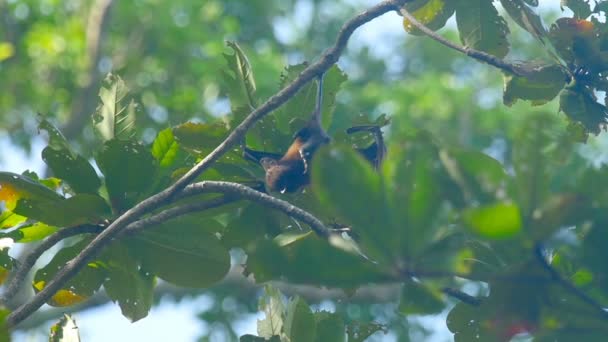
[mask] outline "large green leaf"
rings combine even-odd
[[[19,200],[14,210],[15,213],[40,221],[47,224],[61,227],[72,226],[88,223],[96,223],[110,215],[110,209],[105,200],[98,195],[88,194],[77,194],[69,198],[57,202],[24,198]]]
[[[216,283],[224,277],[230,268],[230,255],[214,234],[208,232],[204,226],[205,222],[199,222],[198,224],[163,226],[147,230],[132,240],[135,253],[142,262],[142,266],[147,270],[165,281],[181,286],[200,288],[207,287]]]
[[[27,177],[9,172],[0,172],[0,201],[4,201],[7,208],[10,210],[14,208],[18,200],[23,198],[58,203],[64,199],[54,191],[43,185]]]
[[[135,123],[135,118],[137,107],[136,103],[130,98],[128,88],[122,79],[118,75],[110,74],[104,79],[99,95],[101,102],[93,115],[93,120],[94,126],[104,141],[115,139],[127,140],[133,138],[136,132]]]
[[[527,100],[531,101],[533,105],[541,105],[547,103],[557,96],[564,86],[567,78],[561,66],[554,64],[535,67],[537,66],[531,66],[528,73],[524,76],[505,75],[505,85],[503,95],[503,101],[505,105],[510,106],[514,104],[517,100]]]
[[[181,146],[189,151],[201,156],[205,156],[221,143],[229,133],[224,123],[220,122],[212,123],[196,123],[188,122],[174,127],[173,132],[175,139]]]
[[[360,243],[366,253],[378,261],[385,261],[394,256],[397,252],[394,233],[390,224],[381,178],[367,161],[350,148],[336,146],[319,150],[313,160],[312,177],[312,183],[313,189],[320,202],[336,215],[340,222],[349,225],[360,238]]]
[[[70,306],[76,304],[85,300],[92,296],[100,287],[104,281],[106,276],[106,272],[102,265],[97,262],[89,262],[84,268],[79,271],[77,275],[72,278],[64,284],[61,289],[56,292],[47,303],[53,306]],[[34,277],[33,284],[35,291],[41,291],[51,279],[53,279],[59,270],[65,267],[66,263],[79,254],[82,250],[91,240],[86,238],[71,246],[63,248],[56,253],[48,264],[36,272]]]
[[[248,271],[254,274],[257,282],[284,278],[295,283],[313,284],[347,288],[352,288],[366,283],[389,281],[391,277],[388,271],[357,254],[334,247],[326,241],[315,236],[312,232],[297,234],[291,234],[287,233],[279,235],[272,242],[265,240],[260,241],[248,252],[247,267]]]
[[[113,139],[105,142],[96,159],[98,165],[105,177],[105,182],[113,208],[119,211],[125,210],[133,205],[139,197],[147,192],[152,185],[157,171],[158,165],[148,148],[138,142]]]
[[[39,129],[47,131],[49,138],[49,144],[42,152],[42,158],[56,176],[67,182],[74,191],[78,193],[96,193],[101,183],[95,171],[88,161],[81,156],[73,152],[66,139],[51,123],[46,120],[42,120],[39,125]]]
[[[153,292],[155,284],[155,279],[153,275],[140,268],[135,260],[131,256],[126,245],[120,242],[115,242],[105,250],[101,258],[102,261],[107,270],[107,275],[104,285],[107,295],[115,302],[119,303],[123,315],[133,322],[146,317],[153,303]]]
[[[339,314],[327,312],[328,311],[322,311],[320,312],[315,312],[314,316],[316,323],[316,342],[332,341],[339,342],[346,342],[345,324],[342,318]]]
[[[441,206],[441,185],[442,171],[437,149],[427,136],[422,134],[412,138],[405,144],[391,146],[383,169],[385,178],[385,191],[390,199],[389,205],[394,229],[389,235],[388,240],[385,245],[396,251],[400,251],[401,256],[412,257],[425,248],[436,233],[438,213]]]
[[[284,323],[284,330],[285,334],[291,341],[306,342],[314,342],[316,335],[316,323],[315,318],[308,304],[300,297],[296,296],[290,300],[287,306],[287,311]]]
[[[37,241],[41,240],[45,238],[58,230],[58,227],[50,226],[41,222],[37,222],[22,226],[17,229],[5,234],[0,233],[0,237],[8,237],[12,238],[15,242],[26,243]]]
[[[491,1],[483,0],[465,0],[457,2],[456,13],[457,24],[461,40],[465,46],[478,50],[483,51],[501,58],[505,57],[509,51],[509,43],[506,36],[510,33],[506,22],[498,13]]]

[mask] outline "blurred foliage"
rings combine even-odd
[[[70,306],[86,300],[102,287],[132,322],[144,318],[152,305],[156,278],[184,287],[207,288],[219,282],[231,269],[230,249],[245,252],[244,273],[260,284],[274,280],[340,289],[349,294],[368,284],[400,283],[400,303],[332,303],[336,312],[319,311],[297,295],[287,301],[278,290],[267,286],[257,309],[265,313],[256,335],[241,336],[242,341],[274,340],[303,341],[382,339],[383,333],[393,334],[400,340],[420,340],[432,334],[412,318],[449,312],[446,323],[457,341],[505,341],[518,334],[530,334],[538,341],[572,340],[573,332],[585,332],[588,341],[607,335],[606,315],[591,304],[608,302],[606,240],[607,169],[585,159],[605,124],[608,58],[605,2],[561,1],[572,12],[550,13],[547,30],[533,0],[500,0],[503,10],[496,10],[497,2],[415,0],[406,8],[432,28],[450,39],[507,59],[521,59],[522,75],[504,75],[423,37],[406,21],[403,28],[415,36],[356,44],[356,35],[342,61],[325,76],[323,123],[333,137],[332,144],[318,151],[313,162],[311,187],[294,194],[272,194],[310,211],[325,222],[352,230],[328,243],[283,214],[253,204],[234,202],[216,209],[188,214],[116,241],[51,298],[49,305]],[[359,6],[322,1],[155,1],[113,2],[107,9],[108,21],[93,20],[103,1],[16,1],[0,2],[0,126],[19,147],[29,149],[36,130],[48,134],[48,145],[41,154],[52,177],[0,172],[0,238],[28,245],[66,227],[80,225],[103,226],[145,198],[163,189],[212,151],[247,114],[292,79],[331,42],[341,23]],[[246,137],[247,145],[274,153],[282,153],[314,105],[315,83],[308,84],[281,109],[264,118]],[[255,299],[218,286],[209,291],[215,304],[199,316],[220,334],[201,337],[237,339],[235,322],[256,311]],[[263,189],[264,169],[244,159],[238,148],[221,157],[199,180],[227,180]],[[369,143],[370,136],[347,136],[345,129],[357,124],[388,124],[386,131],[388,156],[377,170],[352,149]],[[33,286],[37,292],[92,239],[88,234],[59,249],[35,274]],[[4,281],[16,261],[0,246],[0,281]],[[471,292],[474,302],[447,299],[445,288]],[[208,194],[177,202],[214,201],[220,197]],[[102,30],[98,47],[91,39],[95,30]],[[73,125],[83,115],[87,119],[75,129]]]

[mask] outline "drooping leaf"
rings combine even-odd
[[[546,28],[545,28],[539,15],[534,12],[523,0],[500,0],[503,7],[512,19],[521,27],[530,33],[535,38],[542,42],[546,42],[547,32]],[[532,4],[530,5],[534,6],[536,5]]]
[[[588,17],[592,13],[589,0],[561,0],[560,5],[563,11],[563,7],[568,7],[574,14],[576,18],[580,19],[584,19]]]
[[[387,211],[385,198],[381,178],[373,169],[371,165],[358,154],[350,148],[336,146],[319,150],[313,160],[312,177],[311,175],[313,189],[320,202],[339,218],[340,222],[347,224],[360,236],[360,243],[366,253],[375,260],[379,261],[388,259],[395,251],[395,240]]]
[[[568,88],[561,92],[560,97],[560,110],[564,112],[571,120],[582,123],[587,131],[596,135],[600,133],[602,128],[608,121],[608,111],[607,107],[597,102],[592,92],[585,88],[575,87],[577,88]]]
[[[221,122],[211,123],[196,123],[189,122],[173,127],[173,133],[175,139],[180,145],[182,147],[200,156],[204,157],[223,141],[228,134],[225,124]]]
[[[233,109],[245,107],[251,110],[257,108],[256,87],[253,71],[246,55],[237,43],[232,41],[225,42],[232,49],[233,54],[224,53],[223,55],[227,63],[228,68],[230,72],[223,71],[223,79],[225,90],[228,94]],[[234,126],[242,121],[244,117],[235,116],[230,126]]]
[[[142,262],[142,267],[165,281],[181,286],[200,288],[205,288],[221,280],[226,274],[230,267],[230,256],[227,250],[214,235],[205,230],[203,221],[197,224],[162,226],[147,230],[133,238],[132,242],[136,255]]]
[[[96,193],[101,183],[95,171],[88,161],[73,151],[65,138],[51,123],[46,120],[40,120],[39,129],[47,131],[49,138],[49,144],[42,152],[42,158],[53,172],[55,176],[67,182],[74,191],[78,193]]]
[[[424,315],[435,314],[441,312],[445,306],[439,291],[434,290],[429,287],[417,282],[411,281],[406,281],[403,285],[399,307],[399,312],[405,315],[414,314],[426,314]]]
[[[509,33],[509,29],[506,22],[498,13],[491,1],[483,0],[470,0],[466,1],[457,1],[456,16],[457,24],[461,40],[465,46],[478,50],[483,51],[501,58],[507,55],[509,51],[509,44],[507,37]]]
[[[285,334],[291,341],[314,342],[316,335],[316,322],[313,313],[308,305],[304,300],[297,296],[290,300],[287,306],[286,315],[284,321],[284,325],[283,329]]]
[[[129,97],[129,89],[119,75],[110,74],[105,77],[99,95],[101,101],[92,117],[95,129],[104,141],[115,139],[128,140],[134,137],[136,132],[135,123],[135,119],[137,108],[137,104]]]
[[[110,215],[110,209],[105,200],[98,195],[88,194],[77,194],[67,199],[56,202],[34,199],[23,198],[19,200],[14,210],[15,213],[37,220],[50,225],[61,227],[73,226],[88,223],[97,223],[102,219]]]
[[[463,214],[463,219],[467,226],[475,233],[489,239],[504,239],[516,236],[522,230],[522,220],[519,208],[515,203],[498,203],[475,208],[467,209]]]
[[[50,332],[49,342],[80,342],[79,330],[74,319],[68,314],[64,314],[56,324],[51,327]]]
[[[176,158],[177,154],[179,150],[179,145],[176,140],[173,134],[173,131],[170,127],[159,132],[157,136],[152,145],[152,154],[158,163],[162,167],[168,167],[172,165]]]
[[[150,188],[153,183],[157,171],[158,165],[148,148],[142,144],[134,141],[127,141],[114,139],[105,142],[96,159],[99,167],[105,177],[105,182],[113,208],[119,211],[126,209],[132,206],[138,198],[146,193]]]
[[[259,305],[259,309],[265,313],[265,318],[261,320],[257,320],[257,331],[259,336],[269,339],[276,335],[281,335],[284,323],[284,319],[285,305],[284,306],[282,295],[279,290],[269,285],[265,286],[264,295],[260,298]]]
[[[79,271],[78,274],[65,283],[60,290],[55,293],[47,303],[53,306],[70,306],[81,302],[92,296],[100,287],[104,281],[106,275],[106,271],[99,262],[92,261]],[[81,252],[84,247],[91,241],[88,237],[71,246],[63,248],[56,253],[48,264],[36,272],[33,281],[33,286],[36,292],[41,291],[51,279],[53,279],[57,272],[66,265],[66,263],[72,259]]]
[[[416,18],[420,22],[430,29],[434,31],[438,30],[444,26],[446,22],[454,13],[454,6],[453,1],[447,0],[414,0],[405,4],[404,8]],[[415,35],[423,35],[408,19],[404,18],[403,23],[404,29],[409,33]]]
[[[136,260],[132,258],[125,244],[120,242],[115,242],[105,250],[101,258],[103,264],[107,270],[107,277],[104,283],[104,287],[108,296],[120,305],[123,316],[127,317],[132,323],[147,316],[153,302],[153,292],[155,284],[155,280],[154,275],[139,268]]]
[[[517,100],[527,100],[531,101],[533,105],[541,105],[547,103],[557,96],[564,86],[567,78],[562,68],[559,65],[554,64],[550,65],[545,65],[537,67],[531,67],[526,75],[522,76],[505,75],[505,84],[503,96],[503,101],[505,105],[510,106],[514,104]]]

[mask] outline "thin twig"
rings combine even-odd
[[[417,20],[411,13],[404,8],[400,8],[400,12],[403,17],[410,21],[412,25],[434,40],[450,48],[460,52],[479,61],[489,64],[506,72],[513,75],[520,76],[525,74],[525,70],[517,65],[507,62],[497,57],[487,53],[467,47],[461,46],[446,39],[436,33]]]
[[[359,27],[376,18],[391,11],[399,9],[402,5],[411,0],[386,0],[352,18],[343,25],[333,46],[328,49],[317,62],[310,65],[288,85],[247,116],[226,139],[199,163],[171,186],[159,193],[144,200],[120,216],[109,226],[87,245],[77,256],[66,264],[45,287],[28,302],[13,311],[6,319],[6,326],[12,327],[33,313],[60,289],[70,279],[121,232],[127,225],[135,221],[143,215],[170,201],[172,197],[184,188],[195,179],[214,162],[236,145],[253,125],[266,115],[286,102],[292,97],[306,84],[319,75],[326,71],[337,62],[353,32]]]
[[[477,297],[473,296],[470,295],[459,290],[452,288],[446,287],[442,289],[442,292],[446,294],[446,295],[457,299],[464,303],[468,304],[472,306],[479,306],[481,303],[481,299]]]
[[[573,284],[565,278],[555,269],[551,266],[544,255],[542,243],[537,242],[534,247],[534,253],[536,258],[544,269],[550,274],[554,281],[555,281],[565,289],[583,302],[589,305],[598,311],[599,314],[604,318],[608,318],[608,313],[601,304]]]
[[[288,202],[258,191],[244,185],[236,183],[220,181],[204,181],[198,183],[192,184],[186,187],[182,193],[185,196],[189,196],[202,193],[217,192],[245,199],[259,203],[267,207],[273,208],[283,212],[289,216],[299,220],[309,225],[312,230],[320,237],[327,238],[331,235],[337,234],[327,227],[318,219],[313,215],[302,209],[295,206]]]

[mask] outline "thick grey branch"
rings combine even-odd
[[[161,192],[142,201],[119,217],[82,250],[80,254],[65,265],[47,285],[27,303],[14,310],[6,319],[7,326],[11,327],[28,317],[41,306],[98,253],[129,224],[135,221],[141,216],[170,201],[173,196],[184,188],[196,178],[215,161],[237,144],[253,125],[266,115],[283,104],[308,82],[326,71],[337,62],[353,32],[359,27],[379,16],[394,10],[398,10],[402,5],[411,0],[386,0],[356,16],[344,24],[339,33],[334,45],[323,54],[320,60],[310,65],[292,82],[247,116],[243,122],[218,146],[198,164],[170,187]]]

